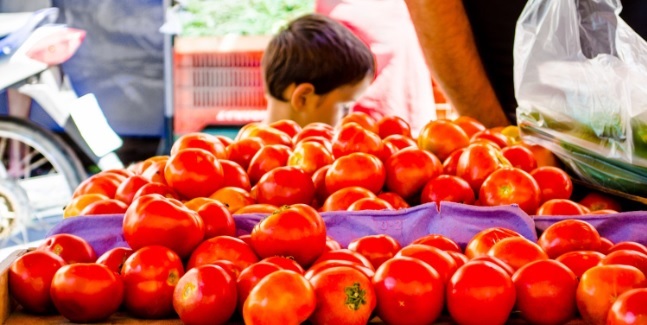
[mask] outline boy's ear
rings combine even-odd
[[[313,109],[316,105],[318,95],[315,94],[315,89],[313,85],[309,83],[303,83],[295,86],[290,99],[291,106],[296,110],[301,112],[301,111]]]

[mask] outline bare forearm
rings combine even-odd
[[[448,100],[460,114],[474,117],[489,127],[504,125],[510,124],[486,75],[477,51],[470,26],[461,0],[406,0],[419,40],[432,75],[446,95]]]

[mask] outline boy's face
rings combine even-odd
[[[316,109],[310,111],[309,118],[314,122],[323,122],[334,126],[343,117],[344,107],[349,106],[360,98],[360,97],[367,89],[372,81],[372,77],[368,77],[355,84],[350,84],[341,86],[326,94],[318,96]]]

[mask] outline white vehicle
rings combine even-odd
[[[58,15],[58,8],[49,8],[30,13],[0,13],[0,91],[6,89],[8,93],[8,113],[0,116],[0,247],[9,244],[18,244],[30,241],[28,230],[36,228],[45,231],[48,226],[44,218],[62,215],[63,208],[70,200],[74,190],[87,176],[87,171],[78,153],[84,156],[83,161],[90,161],[101,170],[124,167],[114,151],[122,145],[122,140],[109,125],[94,95],[77,96],[60,65],[66,61],[77,51],[85,36],[85,32],[54,23]],[[64,132],[63,137],[30,121],[30,109],[32,100],[36,101]]]

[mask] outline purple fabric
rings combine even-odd
[[[530,240],[537,241],[537,231],[541,232],[553,223],[566,218],[557,216],[531,218],[516,206],[480,207],[448,202],[443,202],[439,209],[432,203],[395,211],[322,212],[327,228],[327,234],[345,247],[355,238],[378,233],[391,235],[403,245],[407,245],[417,238],[429,234],[441,234],[454,240],[463,248],[476,233],[490,227],[502,227],[514,230]],[[128,246],[123,237],[122,226],[123,215],[76,217],[65,219],[53,228],[48,235],[63,233],[78,235],[88,241],[99,255],[112,248]],[[629,240],[647,244],[647,212],[628,212],[609,216],[599,215],[581,216],[580,219],[590,222],[597,228],[601,235],[615,242]],[[253,228],[264,216],[259,214],[234,215],[239,235],[250,233]]]

